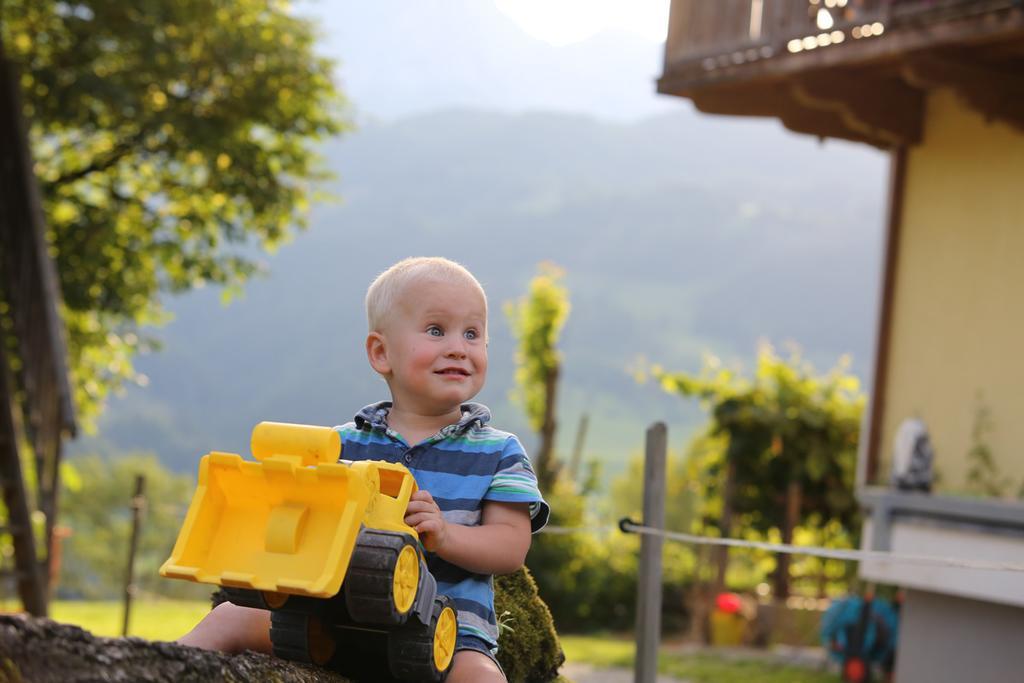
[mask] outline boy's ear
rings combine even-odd
[[[384,376],[390,375],[391,370],[387,356],[386,341],[380,333],[376,332],[370,332],[366,340],[366,351],[369,363],[375,371]]]

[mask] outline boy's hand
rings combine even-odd
[[[412,495],[406,511],[405,523],[412,527],[417,531],[426,550],[437,553],[447,540],[448,526],[438,506],[428,491],[420,489]]]

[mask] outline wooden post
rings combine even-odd
[[[641,538],[639,569],[636,636],[635,683],[654,683],[657,675],[657,654],[660,641],[662,592],[662,553],[663,541],[661,537],[644,534]],[[647,429],[646,436],[643,496],[643,526],[663,529],[665,518],[665,490],[667,447],[667,429],[665,423],[657,422]]]
[[[570,476],[573,482],[578,484],[579,471],[581,463],[585,439],[589,423],[589,414],[583,413],[580,420],[574,444],[570,468]]]
[[[128,633],[132,597],[137,590],[133,582],[134,562],[138,544],[138,538],[141,526],[141,518],[145,506],[144,491],[146,478],[142,475],[137,475],[135,481],[135,493],[131,501],[132,515],[132,528],[124,591],[124,609],[122,635],[127,637]]]

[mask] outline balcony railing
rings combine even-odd
[[[1023,6],[1021,0],[673,0],[665,58],[665,77],[685,80],[711,76],[715,71],[785,55],[822,49],[837,45],[869,41],[910,28],[924,28],[939,23],[969,18]]]

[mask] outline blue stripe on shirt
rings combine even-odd
[[[488,426],[489,410],[478,404],[462,405],[463,416],[459,423],[445,428],[432,437],[411,447],[387,427],[386,418],[391,405],[385,402],[368,406],[359,413],[354,421],[337,428],[343,441],[342,460],[381,460],[404,463],[414,475],[420,488],[429,491],[445,515],[464,523],[479,524],[484,501],[530,503],[531,528],[535,531],[545,524],[548,516],[548,507],[540,495],[532,467],[519,440],[513,435]],[[440,592],[454,599],[460,615],[460,633],[480,636],[492,646],[497,644],[498,629],[493,607],[492,577],[468,571],[428,553],[428,566],[438,582]]]

